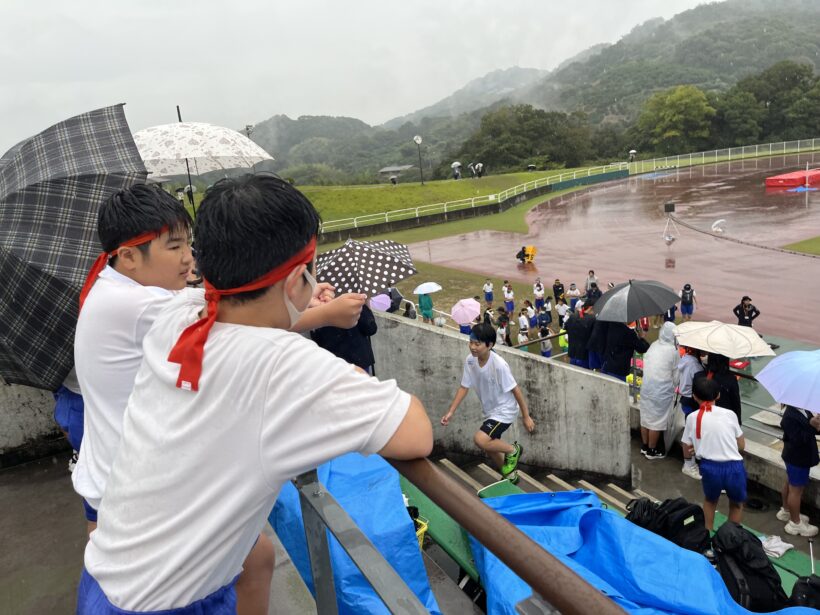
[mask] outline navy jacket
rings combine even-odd
[[[377,324],[373,314],[368,306],[364,305],[357,325],[349,329],[344,329],[330,326],[317,329],[311,332],[312,339],[320,346],[338,357],[367,371],[375,362],[370,339],[377,331]]]
[[[805,411],[797,409],[791,406],[787,406],[780,424],[783,431],[783,438],[784,446],[781,457],[785,462],[795,466],[804,467],[812,467],[820,463],[820,457],[816,440],[818,432],[810,424]]]

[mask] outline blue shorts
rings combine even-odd
[[[624,382],[626,382],[626,376],[624,375],[620,375],[605,371],[600,372],[605,375],[611,376]]]
[[[485,291],[484,296],[486,302],[489,303],[493,302],[493,292],[486,292]]]
[[[699,467],[702,478],[702,485],[705,498],[712,503],[718,501],[722,490],[726,490],[729,500],[736,503],[744,503],[747,498],[747,478],[743,461],[731,461],[719,462],[706,459],[700,459]]]
[[[83,497],[82,501],[86,519],[87,521],[97,523],[97,510],[90,506],[87,501]]]
[[[680,310],[681,314],[684,315],[692,315],[694,311],[694,304],[687,304],[681,303]]]
[[[82,574],[78,589],[78,595],[76,615],[216,615],[235,615],[237,606],[235,588],[236,578],[227,585],[207,596],[185,607],[156,611],[129,611],[115,607],[108,599],[97,582],[84,568]]]
[[[514,307],[514,301],[505,301],[505,308],[508,314],[512,316],[513,315]]]
[[[570,301],[570,309],[571,311],[575,311],[575,307],[576,305],[579,300],[579,298],[571,298]]]
[[[549,358],[550,356],[551,358],[551,349],[549,350],[541,350],[540,352],[541,356]]]
[[[459,325],[459,326],[460,333],[467,334],[465,335],[470,335],[472,330],[472,326],[468,324],[466,325],[461,324],[463,325]]]
[[[682,396],[680,400],[681,409],[685,417],[687,417],[692,413],[696,411],[699,407],[692,397]]]
[[[537,316],[534,316],[528,320],[531,328],[536,329],[538,328]]]
[[[599,371],[602,367],[602,360],[600,354],[594,351],[589,350],[588,355],[588,368],[592,370],[598,369]]]
[[[62,430],[68,433],[68,440],[74,450],[79,450],[83,436],[84,405],[82,396],[69,390],[68,388],[61,386],[54,394],[55,401],[54,416],[55,420],[59,425]]]
[[[540,308],[544,306],[545,300],[542,298],[536,298],[535,301],[535,306],[536,310],[540,310]]]
[[[797,466],[787,463],[785,463],[789,485],[797,487],[802,487],[808,484],[809,481],[810,467],[805,467]]]
[[[589,362],[588,360],[580,359],[570,359],[570,364],[572,365],[589,369]]]

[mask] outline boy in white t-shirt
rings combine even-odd
[[[492,281],[488,278],[483,286],[484,298],[488,308],[492,308],[494,297],[493,291],[494,287]]]
[[[718,382],[707,378],[697,378],[693,384],[692,394],[700,408],[687,416],[682,441],[685,454],[699,458],[704,496],[704,508],[705,525],[708,530],[713,531],[715,513],[722,489],[726,491],[730,503],[729,520],[741,524],[743,502],[747,500],[746,474],[741,453],[745,447],[745,440],[736,415],[733,411],[713,405],[720,398]]]
[[[312,205],[294,187],[268,174],[218,182],[206,195],[199,211],[196,230],[198,263],[207,291],[185,291],[170,301],[143,341],[143,358],[123,420],[122,436],[101,504],[98,528],[90,535],[79,592],[78,614],[97,612],[100,604],[121,614],[191,608],[206,614],[237,603],[236,581],[257,540],[283,482],[338,455],[354,450],[405,459],[426,455],[432,447],[432,429],[421,404],[390,381],[381,383],[287,329],[293,328],[310,301],[315,282],[311,276],[319,219]]]
[[[504,306],[507,312],[510,316],[514,316],[514,292],[512,287],[508,280],[504,280],[502,288],[504,299]]]
[[[441,425],[446,426],[471,388],[475,390],[481,403],[485,420],[474,436],[475,445],[485,451],[504,477],[515,483],[518,479],[516,468],[523,449],[518,442],[510,444],[502,440],[501,436],[521,412],[525,428],[530,433],[534,432],[535,426],[520,388],[514,379],[507,362],[492,350],[496,340],[496,334],[491,325],[480,324],[473,327],[469,344],[470,354],[465,361],[461,384],[447,412],[441,419]]]

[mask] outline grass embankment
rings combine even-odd
[[[786,249],[809,254],[820,255],[820,236],[814,238],[783,246]]]

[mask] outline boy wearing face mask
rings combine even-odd
[[[76,613],[116,612],[123,614],[159,611],[166,613],[267,612],[273,553],[262,569],[251,565],[264,538],[260,533],[283,482],[350,450],[402,459],[427,455],[432,447],[432,429],[421,404],[390,381],[380,382],[316,346],[313,342],[292,332],[315,293],[312,273],[319,217],[309,201],[289,184],[271,175],[259,174],[220,182],[208,191],[200,208],[196,228],[198,260],[206,291],[188,290],[168,302],[142,343],[143,357],[122,423],[122,437],[100,508],[99,523],[86,548]],[[250,565],[254,569],[254,583],[242,589]]]

